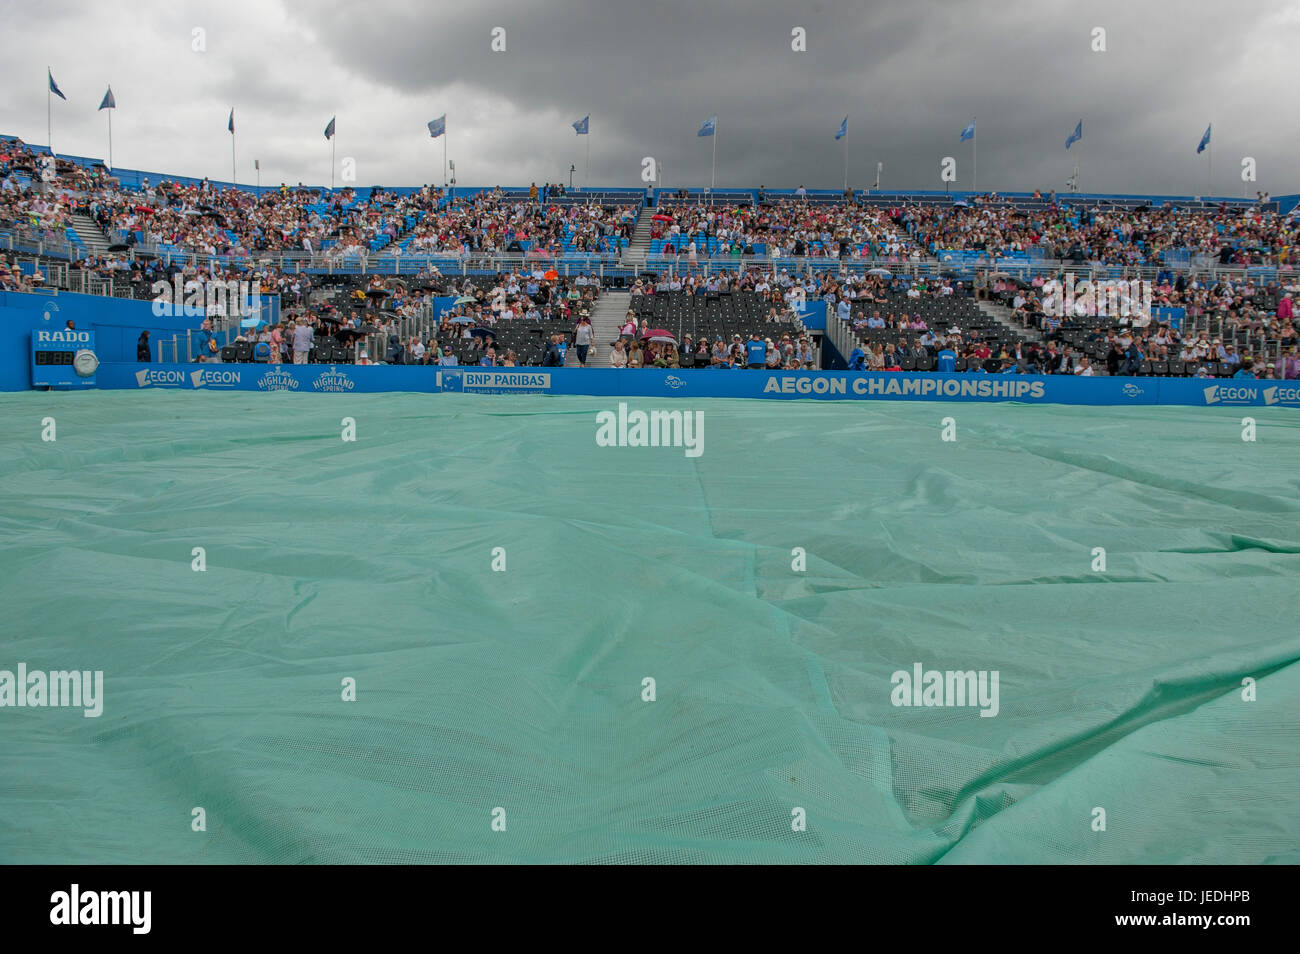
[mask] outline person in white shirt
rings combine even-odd
[[[628,358],[624,343],[624,339],[620,338],[615,342],[609,358],[611,367],[620,368],[626,368],[628,363]]]
[[[1074,371],[1075,375],[1080,376],[1095,376],[1095,373],[1087,355],[1081,355],[1079,359]]]

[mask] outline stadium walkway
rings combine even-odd
[[[589,356],[588,367],[606,368],[610,366],[609,357],[612,348],[611,343],[619,337],[619,329],[630,304],[630,293],[625,290],[606,289],[597,301],[591,316],[597,353],[593,356]],[[576,367],[576,354],[574,352],[571,363]]]

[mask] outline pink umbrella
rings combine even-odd
[[[675,343],[675,338],[667,329],[648,329],[642,333],[641,338],[645,339],[660,340]]]

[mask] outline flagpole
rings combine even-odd
[[[108,125],[108,166],[111,172],[113,168],[112,155],[112,140],[111,119],[113,111],[113,108],[109,108]]]
[[[714,201],[714,192],[716,185],[716,142],[717,138],[716,131],[716,118],[715,120],[712,138],[713,142],[712,150],[713,154],[711,170],[710,204],[712,205]]]
[[[1207,160],[1208,164],[1207,171],[1207,192],[1206,197],[1209,198],[1212,194],[1212,136],[1210,141],[1207,145]]]
[[[232,188],[237,187],[236,158],[236,133],[232,128],[231,132],[232,138]]]
[[[442,137],[444,140],[444,192],[446,192],[449,187],[447,169],[447,141],[448,135],[445,129],[445,122],[444,120]]]
[[[52,142],[52,94],[47,81],[47,144],[52,157],[54,153]],[[51,75],[47,66],[47,77]]]
[[[588,131],[585,136],[586,140],[586,167],[584,177],[584,188],[589,190],[590,184],[589,178],[590,166],[590,144],[589,121],[588,119]]]
[[[978,177],[977,154],[977,126],[975,117],[972,118],[972,145],[973,167],[973,176],[972,191],[978,194]]]
[[[844,190],[847,194],[848,188],[848,134],[846,129],[844,140]]]

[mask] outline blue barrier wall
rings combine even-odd
[[[105,364],[97,372],[100,388],[265,391],[293,391],[301,393],[374,393],[400,391],[429,393],[526,394],[573,394],[616,397],[944,401],[1092,405],[1274,406],[1300,408],[1300,382],[1193,379],[918,373],[792,372],[638,369],[561,369],[545,368],[489,369],[472,367],[213,364]]]
[[[0,292],[0,391],[26,390],[31,387],[30,370],[30,335],[35,330],[62,330],[70,319],[79,330],[96,331],[96,353],[102,362],[135,362],[137,338],[143,330],[150,330],[152,354],[157,355],[157,343],[179,333],[183,340],[185,331],[200,328],[203,316],[154,316],[152,302],[63,292],[29,293]],[[263,313],[278,321],[278,302],[262,295]]]

